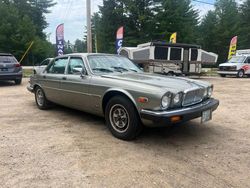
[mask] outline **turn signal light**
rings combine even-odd
[[[144,97],[139,97],[138,100],[138,102],[143,103],[147,103],[148,102],[148,98]]]
[[[171,122],[174,123],[181,121],[181,116],[174,116],[170,118]]]

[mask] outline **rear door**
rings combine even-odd
[[[63,58],[58,58],[54,60],[53,61],[46,69],[42,74],[41,72],[41,84],[47,98],[52,101],[56,103],[62,104],[63,100],[61,96],[61,81],[65,74],[65,70],[68,62],[69,57],[61,57]]]
[[[21,69],[20,64],[19,66],[18,62],[14,56],[8,55],[0,55],[0,74],[4,74],[15,73],[19,72]]]
[[[77,109],[89,112],[90,108],[90,106],[89,108],[91,98],[89,94],[89,86],[91,78],[91,76],[87,74],[86,67],[84,61],[81,56],[73,56],[71,57],[70,57],[65,76],[62,79],[61,87],[64,100],[63,101],[65,106],[68,106]]]

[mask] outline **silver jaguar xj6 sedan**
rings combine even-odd
[[[153,127],[160,126],[164,126],[183,122],[200,117],[202,123],[212,119],[212,112],[218,108],[219,101],[212,98],[213,86],[209,83],[178,77],[170,77],[153,74],[145,73],[127,58],[121,56],[105,54],[70,54],[54,58],[48,66],[38,73],[31,76],[27,89],[35,94],[35,100],[38,107],[43,110],[49,108],[53,103],[80,110],[96,115],[105,117],[107,125],[113,135],[119,139],[128,140],[134,139],[140,132],[144,125]]]

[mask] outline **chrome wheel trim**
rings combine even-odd
[[[44,96],[43,91],[39,88],[38,90],[37,88],[36,95],[37,103],[39,106],[43,106],[44,102]]]
[[[114,130],[118,132],[118,133],[122,133],[126,132],[129,127],[130,118],[128,113],[124,106],[119,104],[116,104],[112,106],[109,113],[109,119],[112,126]]]

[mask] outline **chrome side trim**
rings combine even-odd
[[[99,95],[98,95],[86,93],[74,91],[61,89],[49,87],[45,87],[45,85],[43,88],[51,89],[54,90],[66,92],[78,94],[90,96],[101,98],[103,96]]]

